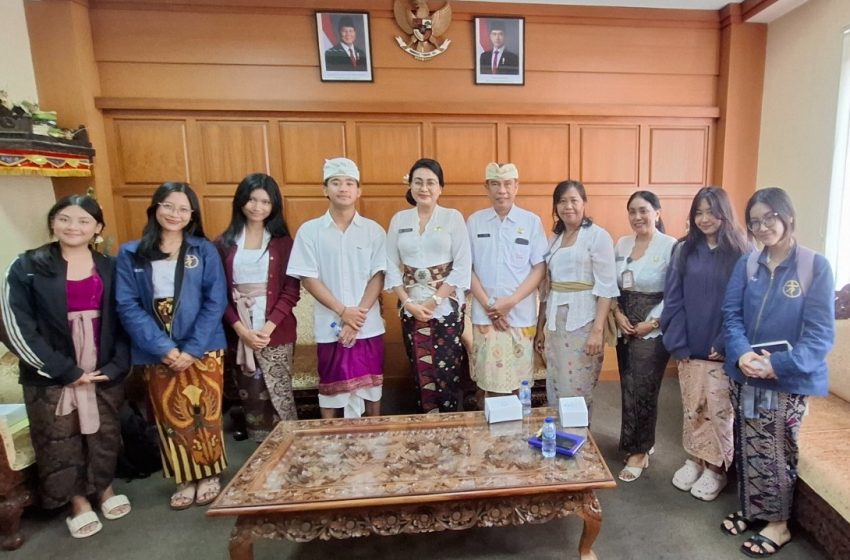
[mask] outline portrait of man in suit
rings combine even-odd
[[[340,18],[336,27],[337,43],[324,52],[326,71],[351,71],[364,72],[368,70],[368,60],[365,52],[355,44],[357,37],[357,32],[353,19],[347,15]]]
[[[489,37],[491,49],[483,52],[480,56],[479,66],[481,74],[498,75],[517,75],[519,72],[519,58],[517,54],[506,49],[506,40],[505,25],[503,21],[495,19],[489,21]]]

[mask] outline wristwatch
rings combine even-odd
[[[653,319],[649,321],[649,324],[654,328],[652,329],[657,329],[661,326],[660,325],[657,319]]]
[[[487,304],[488,308],[492,308],[495,304],[496,302],[496,298],[492,297],[490,297],[487,302]]]
[[[437,295],[438,294],[433,294],[431,297],[431,300],[432,298],[438,307],[442,302],[443,302],[444,298]]]

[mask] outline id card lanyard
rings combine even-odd
[[[621,273],[621,285],[623,289],[630,289],[634,288],[634,274],[632,270],[627,268]],[[631,257],[626,257],[626,267],[630,265],[632,261]]]

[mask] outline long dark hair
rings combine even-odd
[[[632,201],[636,198],[641,198],[647,202],[657,211],[661,210],[661,206],[660,199],[653,192],[646,190],[641,190],[633,193],[629,198],[626,205],[627,210]],[[665,227],[662,219],[659,215],[656,225],[656,229],[662,233],[666,233]]]
[[[137,251],[137,256],[148,261],[164,259],[168,256],[159,249],[161,238],[162,228],[155,217],[159,205],[170,195],[177,192],[185,194],[189,201],[192,211],[190,221],[183,229],[183,236],[193,236],[206,239],[202,224],[199,201],[194,191],[186,182],[165,182],[159,186],[152,196],[151,202],[146,211],[147,215],[147,222],[143,230]]]
[[[708,203],[711,213],[721,222],[717,235],[717,248],[724,271],[728,274],[734,266],[739,257],[748,251],[747,237],[737,220],[727,193],[721,187],[707,186],[700,189],[693,198],[688,217],[689,228],[687,233],[680,241],[681,246],[677,263],[679,270],[684,270],[688,256],[702,243],[706,242],[705,234],[697,227],[695,218],[698,208],[704,200]]]
[[[768,187],[756,191],[750,198],[746,206],[745,222],[748,224],[750,220],[750,212],[753,206],[758,203],[762,203],[771,208],[772,211],[778,214],[777,218],[783,223],[784,227],[783,239],[788,236],[791,236],[795,230],[796,218],[796,213],[790,198],[786,191],[778,187]],[[747,231],[750,238],[754,237],[748,226]]]
[[[572,180],[566,180],[557,184],[553,192],[553,205],[552,210],[554,223],[552,231],[557,235],[563,233],[565,226],[563,222],[560,218],[557,211],[557,206],[560,199],[570,188],[576,190],[583,202],[587,203],[587,197],[585,187],[580,181]],[[579,226],[585,228],[590,226],[594,222],[585,213]]]
[[[91,216],[103,229],[105,225],[102,209],[95,199],[87,195],[69,195],[58,200],[49,210],[47,216],[47,227],[49,235],[53,235],[53,221],[59,212],[71,206],[78,206]],[[53,263],[56,245],[55,243],[48,243],[30,251],[29,252],[34,268],[41,274],[52,277],[55,273]]]
[[[234,245],[237,237],[244,229],[247,222],[244,212],[244,206],[249,202],[251,194],[256,190],[262,190],[267,193],[272,204],[271,213],[264,221],[264,227],[273,238],[291,236],[283,215],[283,199],[277,182],[269,175],[262,173],[253,173],[245,177],[238,185],[232,200],[232,213],[230,223],[222,235],[222,240],[224,247],[228,248]]]
[[[412,181],[413,174],[417,169],[424,168],[431,170],[437,177],[441,188],[445,187],[443,171],[441,165],[435,160],[427,158],[421,158],[414,163],[408,174],[408,182]],[[416,202],[412,195],[410,187],[409,186],[405,196],[407,202],[412,206],[416,206]]]

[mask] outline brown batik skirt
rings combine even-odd
[[[73,496],[92,496],[99,498],[113,481],[118,453],[121,445],[119,411],[124,399],[123,385],[118,384],[111,387],[96,386],[96,400],[100,423],[98,431],[92,434],[81,434],[78,414],[76,410],[67,415],[61,416],[56,415],[57,405],[64,387],[54,386],[23,386],[25,405],[30,424],[31,439],[35,451],[42,507],[49,509],[58,508],[70,502]]]
[[[159,435],[164,477],[174,477],[177,483],[201,480],[221,473],[227,466],[222,430],[223,349],[206,353],[181,373],[175,373],[163,364],[145,366],[145,375]],[[157,301],[156,309],[163,323],[168,326],[171,320],[171,298]]]

